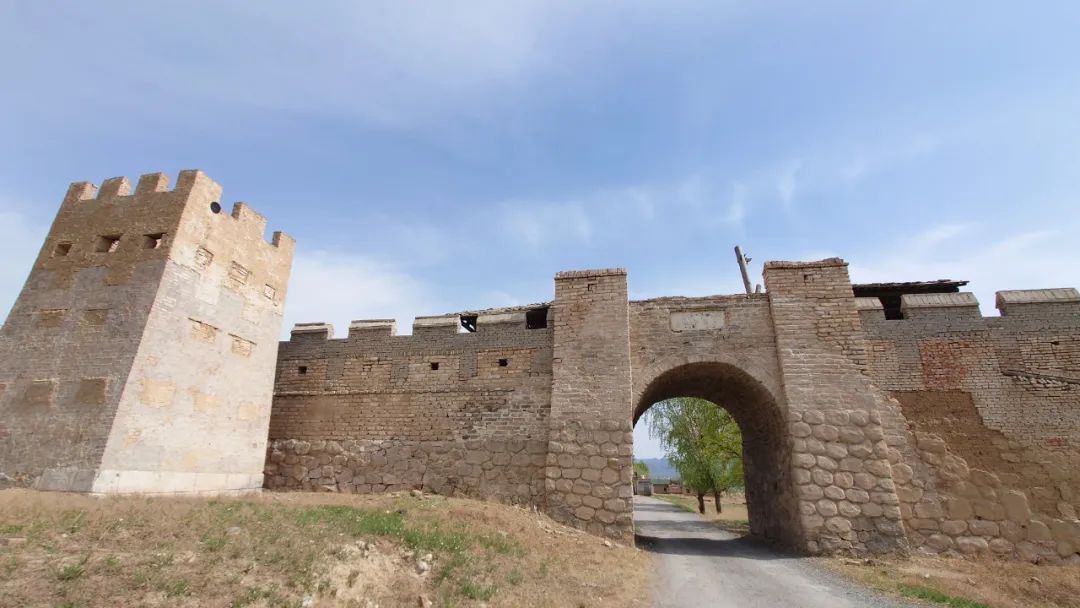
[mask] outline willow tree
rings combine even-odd
[[[712,402],[696,398],[677,398],[655,403],[646,414],[650,435],[659,440],[667,458],[682,477],[683,484],[697,495],[699,512],[704,513],[704,495],[712,494],[717,512],[721,511],[721,495],[725,492],[743,486],[742,441],[739,427],[729,413]]]

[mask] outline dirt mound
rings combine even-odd
[[[104,498],[11,489],[0,491],[0,606],[101,606],[124,605],[224,607],[230,606],[373,607],[445,605],[530,606],[647,606],[648,558],[640,551],[610,543],[559,524],[531,510],[497,504],[430,496],[397,495],[371,496],[287,493],[228,499],[117,497]]]

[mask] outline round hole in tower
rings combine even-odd
[[[216,214],[220,213],[222,208],[221,207],[220,203],[216,201],[210,203],[210,209],[212,213]]]

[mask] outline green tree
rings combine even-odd
[[[638,479],[645,479],[650,478],[650,472],[648,466],[645,462],[636,459],[633,463],[633,469],[635,474]]]
[[[721,511],[721,495],[725,492],[743,486],[742,439],[739,427],[729,413],[714,403],[699,398],[677,398],[659,402],[651,407],[646,414],[650,435],[660,441],[667,458],[678,471],[685,486],[697,494],[699,512],[704,513],[704,495],[712,494],[717,512]]]

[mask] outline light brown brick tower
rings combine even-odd
[[[127,178],[106,179],[99,191],[90,183],[72,183],[26,283],[0,334],[0,472],[41,489],[95,492],[198,493],[244,492],[261,488],[278,338],[295,241],[278,231],[268,243],[264,238],[266,220],[244,203],[236,203],[229,215],[220,206],[221,187],[199,171],[182,171],[172,191],[164,174],[142,175],[133,194]]]

